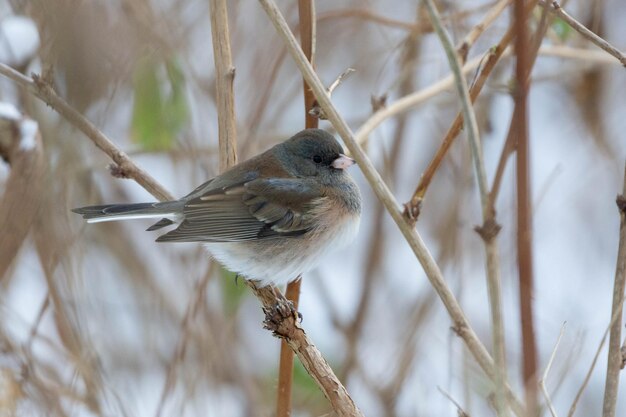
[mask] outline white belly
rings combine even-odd
[[[349,244],[357,234],[359,226],[359,216],[347,216],[339,227],[328,228],[320,227],[300,237],[288,237],[262,240],[258,241],[219,243],[206,243],[205,246],[209,253],[227,269],[238,274],[247,279],[259,281],[262,286],[271,284],[276,285],[282,285],[294,280],[300,275],[312,270],[327,252],[335,250]]]

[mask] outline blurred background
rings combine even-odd
[[[37,187],[38,207],[28,235],[0,280],[0,416],[269,416],[274,414],[279,342],[262,328],[263,313],[248,288],[213,262],[198,244],[156,244],[147,221],[87,225],[69,209],[90,204],[155,200],[135,182],[112,177],[107,167],[111,160],[66,120],[6,78],[0,77],[0,102],[12,104],[38,122],[43,146],[43,174]],[[57,92],[178,198],[218,173],[215,77],[208,2],[203,0],[116,0],[104,2],[73,0],[0,0],[0,61],[24,73],[45,74]],[[558,18],[550,22],[533,74],[529,104],[535,270],[534,306],[540,369],[544,370],[564,322],[568,322],[546,384],[559,415],[567,414],[610,321],[619,227],[615,196],[621,192],[626,151],[626,77],[617,60],[601,52]],[[441,392],[449,394],[469,415],[492,415],[490,383],[450,327],[452,323],[407,244],[357,169],[351,169],[364,195],[364,211],[358,240],[304,277],[300,307],[306,329],[366,416],[455,416],[457,407]],[[357,71],[332,94],[334,103],[354,131],[373,113],[372,102],[393,102],[450,74],[442,48],[417,1],[317,0],[316,69],[327,85],[349,66]],[[239,159],[243,160],[300,131],[304,124],[301,76],[259,4],[252,0],[228,1],[233,59]],[[417,226],[485,346],[492,346],[482,241],[473,228],[483,221],[466,138],[461,134],[428,190]],[[456,93],[450,89],[377,127],[364,146],[400,203],[407,202],[459,108]],[[497,204],[508,375],[514,389],[522,394],[516,248],[514,160],[510,160]],[[490,184],[505,140],[512,113],[513,59],[502,58],[476,104]],[[584,24],[624,51],[626,47],[626,3],[618,0],[571,0],[563,6]],[[485,0],[436,3],[456,44],[496,2]],[[298,362],[294,382],[294,416],[320,416],[331,408]],[[606,347],[577,406],[577,416],[601,415],[606,367]],[[469,59],[484,56],[511,24],[510,10],[505,11],[469,51]],[[298,3],[283,0],[278,3],[294,32],[298,29]],[[5,192],[12,166],[0,161],[0,195]],[[617,415],[626,415],[626,388],[621,384]],[[536,28],[541,11],[533,11],[530,28]],[[327,121],[319,127],[333,131]]]

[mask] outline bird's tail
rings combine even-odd
[[[72,211],[79,214],[90,223],[132,219],[153,218],[165,218],[162,225],[158,223],[160,227],[171,224],[182,216],[182,210],[184,203],[177,201],[170,202],[162,202],[130,204],[112,204],[106,205],[90,206],[73,209]]]

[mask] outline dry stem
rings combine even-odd
[[[383,203],[405,237],[411,248],[422,265],[428,278],[444,304],[453,321],[456,332],[464,341],[481,367],[490,378],[494,378],[494,365],[491,357],[471,327],[458,302],[447,285],[438,266],[429,252],[417,231],[405,221],[401,211],[395,199],[365,153],[356,141],[354,135],[332,103],[324,86],[303,53],[280,11],[273,0],[259,0],[277,31],[286,43],[292,57],[309,84],[319,103],[348,148],[358,163],[370,185],[377,196]],[[519,415],[523,414],[521,405],[512,392],[510,387],[506,386],[507,394],[514,410]]]
[[[123,177],[132,179],[154,196],[161,201],[174,200],[173,196],[152,177],[145,171],[139,167],[105,135],[85,117],[73,108],[63,99],[58,95],[47,81],[36,75],[32,78],[25,76],[4,64],[0,63],[0,74],[4,75],[23,87],[56,111],[93,141],[95,145],[109,156],[115,163],[118,170],[123,173]]]
[[[478,184],[484,224],[493,219],[489,203],[488,187],[478,126],[466,80],[462,73],[460,61],[449,37],[442,25],[440,16],[432,0],[425,0],[425,4],[430,15],[431,21],[446,53],[452,71],[454,75],[457,92],[461,100],[462,111],[466,126],[476,176]],[[496,240],[497,228],[491,228],[496,233],[486,233],[486,226],[481,234],[485,245],[488,292],[492,323],[492,334],[495,366],[494,373],[495,406],[498,416],[508,416],[508,409],[504,390],[506,379],[506,366],[504,336],[504,329],[502,315],[500,280],[499,253]]]
[[[614,57],[624,66],[626,66],[626,55],[607,41],[590,30],[567,13],[560,5],[558,1],[552,1],[550,5],[546,0],[542,0],[538,3],[543,7],[547,7],[554,14],[560,18],[581,35]]]
[[[295,315],[286,317],[272,328],[276,334],[284,340],[298,356],[303,366],[315,381],[336,412],[338,416],[363,416],[350,397],[344,386],[339,381],[329,365],[300,326]],[[270,311],[279,306],[285,306],[289,301],[275,288],[268,286],[260,288],[251,281],[246,281],[264,307],[265,311]]]
[[[609,347],[603,407],[603,417],[611,417],[615,416],[620,373],[622,362],[622,355],[620,347],[621,339],[623,302],[626,282],[626,165],[625,163],[624,180],[622,194],[617,197],[617,205],[619,210],[620,220],[619,242],[616,269],[614,283],[612,307],[612,316],[618,317],[611,326],[609,342]]]
[[[210,0],[210,12],[213,50],[216,72],[216,84],[217,106],[220,116],[218,118],[220,166],[220,172],[236,164],[237,160],[236,135],[236,123],[234,105],[234,94],[233,85],[235,74],[235,69],[232,62],[226,0]]]
[[[539,385],[544,395],[549,409],[552,417],[557,417],[557,413],[553,406],[549,393],[546,386],[546,381],[554,360],[565,329],[565,322],[561,328],[559,335],[543,374],[539,382]]]

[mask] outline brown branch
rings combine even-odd
[[[492,379],[494,378],[493,360],[471,327],[462,309],[447,284],[438,266],[414,227],[406,222],[395,199],[366,154],[356,141],[355,136],[332,103],[323,84],[306,58],[303,53],[280,11],[273,0],[259,0],[278,33],[286,44],[290,53],[296,64],[311,87],[320,105],[352,154],[377,197],[383,203],[405,238],[424,269],[426,275],[445,306],[453,322],[453,326],[485,373]],[[507,385],[505,389],[513,410],[519,415],[523,414],[521,403],[513,394],[511,388]]]
[[[481,141],[478,127],[467,82],[461,71],[460,58],[442,24],[437,9],[432,0],[425,0],[425,4],[440,41],[446,53],[450,67],[455,77],[457,91],[460,100],[477,181],[482,209],[483,224],[487,225],[493,218],[489,204],[488,187]],[[491,228],[493,233],[481,233],[485,247],[488,296],[491,314],[491,323],[494,365],[494,385],[495,397],[494,402],[497,415],[501,417],[510,415],[505,395],[506,367],[504,332],[504,325],[502,317],[501,286],[499,252],[496,239],[498,228]]]
[[[380,25],[413,32],[417,34],[424,34],[433,32],[433,27],[429,22],[411,23],[389,18],[376,13],[374,11],[362,8],[346,8],[342,9],[332,10],[319,14],[317,21],[320,22],[327,20],[342,18],[355,18],[376,23]],[[492,6],[493,2],[491,2],[472,9],[464,10],[453,14],[443,21],[460,20]]]
[[[0,158],[8,162],[11,168],[0,202],[0,222],[2,229],[0,236],[0,283],[12,265],[38,214],[44,182],[45,164],[41,139],[38,127],[36,122],[19,114],[16,108],[5,103],[1,103],[4,109],[3,113],[0,117]],[[14,114],[6,114],[9,109]]]
[[[603,417],[614,417],[616,409],[617,395],[619,383],[619,376],[623,361],[620,346],[621,341],[622,317],[623,303],[626,281],[626,165],[625,163],[624,180],[622,194],[617,197],[617,205],[619,210],[620,222],[619,240],[616,269],[614,283],[612,307],[612,316],[617,314],[618,318],[611,326],[609,342],[609,347],[603,407]]]
[[[462,129],[464,121],[462,112],[459,112],[447,132],[441,144],[433,158],[422,175],[418,184],[409,202],[405,204],[405,215],[410,221],[415,222],[419,215],[424,197],[435,174],[438,170],[452,144]],[[490,48],[489,52],[480,72],[470,90],[470,96],[472,103],[476,100],[491,73],[504,54],[514,35],[514,31],[511,27],[503,36],[495,47]],[[526,8],[526,13],[529,13],[534,7],[537,0],[529,2]]]
[[[524,8],[524,0],[515,0],[514,7],[515,49],[516,59],[514,100],[515,104],[512,123],[516,132],[517,144],[516,148],[517,154],[516,172],[517,186],[517,250],[519,277],[519,291],[522,338],[523,376],[526,392],[526,405],[528,415],[535,415],[538,406],[537,399],[537,352],[534,328],[532,299],[533,285],[532,219],[530,172],[527,103],[530,63],[528,51],[529,41],[528,35],[527,18]]]
[[[266,313],[265,326],[278,337],[282,338],[297,355],[301,363],[314,380],[331,405],[338,416],[364,416],[354,403],[345,388],[336,377],[332,369],[299,324],[297,315],[287,299],[275,288],[269,286],[258,288],[253,281],[247,281],[247,285],[251,288],[262,304]]]
[[[507,135],[501,154],[499,158],[494,179],[490,193],[490,198],[491,212],[495,214],[495,203],[497,199],[505,169],[510,155],[515,151],[516,141],[516,134],[515,125],[511,123]],[[532,70],[534,66],[541,48],[542,41],[549,26],[549,22],[544,11],[541,17],[540,24],[536,31],[533,41],[534,46],[529,55],[529,66]],[[530,78],[530,69],[527,75]],[[530,10],[527,7],[527,14]]]
[[[226,0],[210,0],[210,14],[214,57],[216,72],[216,84],[217,106],[220,116],[218,118],[220,165],[221,172],[236,164],[237,160],[236,133],[236,124],[234,106],[234,95],[233,86],[235,74],[235,69],[232,62],[228,24],[228,18]]]
[[[281,342],[279,366],[279,374],[277,394],[277,417],[291,417],[294,356],[294,352],[284,339]],[[314,0],[299,0],[298,3],[300,35],[302,48],[306,57],[313,66],[314,63],[316,35],[315,5]],[[303,80],[303,88],[305,123],[305,128],[318,128],[318,119],[310,112],[315,105],[315,98],[305,80]],[[286,290],[286,296],[293,304],[296,309],[298,308],[300,295],[301,280],[300,277],[294,281],[288,283]]]
[[[475,25],[459,44],[456,49],[462,63],[465,63],[470,49],[476,41],[482,34],[500,15],[504,11],[511,1],[512,0],[500,0],[495,6],[488,11],[482,21]]]
[[[551,12],[563,20],[571,27],[585,38],[594,44],[614,57],[624,66],[626,66],[626,55],[608,42],[584,26],[565,11],[557,1],[553,1],[548,4],[546,0],[542,0],[538,3],[543,7],[548,8]]]
[[[36,75],[31,78],[23,75],[5,64],[0,63],[0,73],[18,84],[56,111],[70,123],[84,133],[100,149],[114,161],[118,169],[123,172],[125,178],[131,178],[159,200],[163,201],[174,200],[173,196],[152,177],[145,171],[139,167],[105,135],[92,123],[85,117],[73,108],[62,98],[58,95],[47,81]]]

